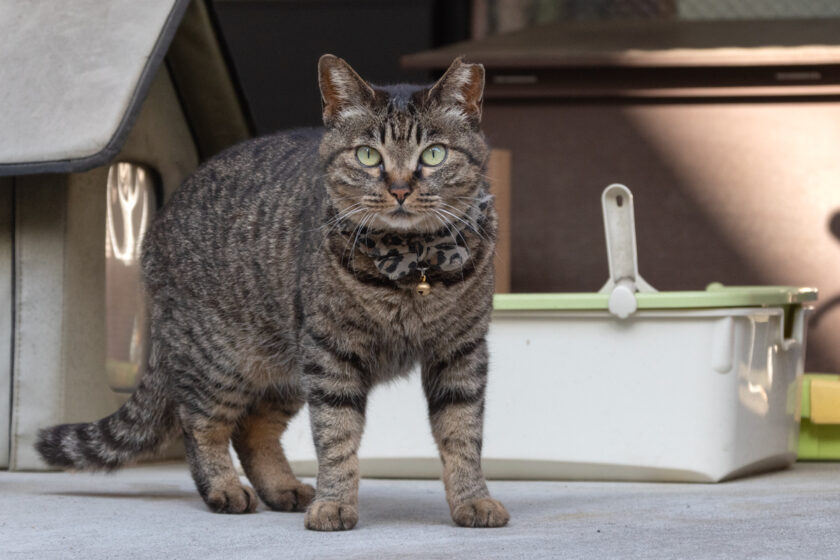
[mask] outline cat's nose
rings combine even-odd
[[[398,182],[393,184],[389,186],[388,191],[398,202],[400,204],[402,204],[412,191],[411,187],[406,183],[402,182]]]

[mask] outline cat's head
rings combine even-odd
[[[324,55],[319,62],[319,79],[326,130],[320,150],[325,167],[328,193],[343,219],[372,228],[402,231],[432,232],[456,224],[483,193],[488,148],[479,126],[484,82],[484,66],[456,59],[437,83],[431,86],[396,85],[380,87],[366,82],[343,60],[332,55]]]

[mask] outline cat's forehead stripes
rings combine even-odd
[[[374,86],[377,93],[377,97],[382,103],[382,97],[384,93],[384,117],[378,128],[378,139],[383,145],[393,142],[403,143],[413,139],[418,145],[423,137],[423,129],[418,119],[418,104],[422,101],[425,90],[422,86],[400,84],[391,86]]]
[[[404,143],[413,139],[419,139],[423,135],[416,132],[420,126],[416,118],[401,114],[395,114],[382,123],[380,130],[380,137],[383,144],[394,143]],[[420,129],[421,134],[423,129]]]
[[[424,137],[424,128],[420,121],[415,117],[399,113],[395,113],[368,130],[365,135],[372,140],[378,141],[381,145],[385,146],[413,141],[415,144],[419,145]]]

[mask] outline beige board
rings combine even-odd
[[[496,248],[495,269],[495,293],[509,293],[511,289],[511,271],[510,267],[511,257],[511,155],[510,151],[501,149],[493,149],[489,160],[488,171],[491,192],[495,197],[495,203],[499,218],[499,228]]]
[[[13,304],[13,234],[14,222],[13,218],[14,182],[13,177],[0,177],[0,469],[8,467],[10,442],[9,443],[11,410],[10,412],[11,399],[8,391],[11,387],[12,372],[11,368],[12,362]]]

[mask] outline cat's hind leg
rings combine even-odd
[[[196,336],[190,345],[184,344],[182,353],[171,360],[180,365],[174,388],[177,395],[178,411],[184,436],[185,450],[191,473],[200,494],[209,508],[216,513],[247,513],[254,512],[258,503],[257,495],[252,488],[242,484],[233,464],[229,449],[231,438],[239,421],[260,392],[252,386],[224,360],[224,353],[208,351]]]
[[[229,450],[229,442],[234,429],[235,423],[224,418],[207,417],[182,409],[182,421],[186,454],[192,475],[200,494],[209,508],[216,513],[250,513],[255,511],[258,501],[253,489],[241,483],[232,461]]]
[[[248,478],[254,486],[261,500],[272,509],[278,511],[304,511],[313,498],[315,491],[313,487],[298,480],[292,471],[282,449],[279,439],[293,416],[299,411],[303,404],[302,397],[298,398],[289,397],[276,392],[269,392],[254,404],[242,418],[233,435],[233,444]]]

